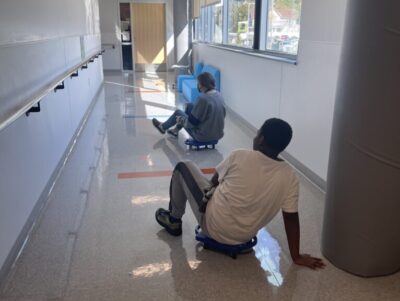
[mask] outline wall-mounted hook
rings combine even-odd
[[[65,88],[64,83],[64,81],[61,82],[61,83],[57,85],[54,89],[54,92],[57,92],[57,90],[60,90]]]
[[[70,76],[71,78],[76,77],[78,77],[79,73],[78,74],[78,69],[77,71],[71,74]]]
[[[25,113],[27,117],[28,115],[29,117],[30,113],[35,113],[40,112],[41,108],[40,110],[40,103],[39,101],[36,105],[36,106],[31,107],[31,108]]]
[[[88,65],[86,64],[82,66],[81,69],[83,70],[84,69],[88,69]]]

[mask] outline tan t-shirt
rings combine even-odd
[[[248,150],[235,150],[216,168],[219,176],[219,184],[207,206],[204,223],[210,236],[221,243],[236,244],[247,242],[257,234],[258,230],[268,224],[281,208],[284,212],[293,213],[298,211],[298,200],[299,188],[298,179],[290,165],[283,161],[275,161],[258,151]]]

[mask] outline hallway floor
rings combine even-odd
[[[0,300],[195,300],[361,300],[400,300],[400,273],[391,276],[369,279],[356,277],[337,269],[328,262],[325,270],[315,271],[295,266],[291,262],[281,215],[277,215],[269,225],[258,233],[258,243],[253,253],[241,256],[236,260],[221,254],[202,249],[194,240],[195,218],[189,209],[184,217],[182,237],[171,237],[155,222],[154,213],[157,207],[167,207],[170,176],[165,176],[181,160],[192,160],[202,168],[213,168],[235,148],[252,148],[253,133],[239,124],[228,114],[226,124],[225,136],[214,150],[188,151],[184,145],[185,133],[181,133],[178,139],[162,135],[152,127],[151,120],[154,116],[162,121],[185,102],[171,90],[174,77],[170,74],[126,74],[119,72],[107,72],[105,82],[86,124],[50,195],[46,206],[15,266],[0,291]],[[300,207],[301,233],[301,252],[320,256],[320,242],[324,200],[324,194],[301,176]]]

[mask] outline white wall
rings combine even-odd
[[[0,118],[5,116],[23,104],[26,99],[57,76],[100,50],[100,40],[98,6],[97,0],[5,0],[0,2],[0,64],[1,68],[0,79]],[[65,80],[65,90],[49,93],[41,102],[41,113],[32,113],[28,118],[24,115],[0,132],[0,269],[4,263],[39,198],[65,151],[99,87],[103,79],[102,70],[102,62],[101,57],[90,64],[88,69],[79,72],[79,77]]]
[[[347,0],[332,1],[328,0],[303,0],[300,41],[297,66],[289,64],[214,48],[204,44],[198,44],[194,46],[195,59],[217,67],[221,70],[222,84],[222,92],[229,107],[257,128],[261,126],[264,120],[271,117],[279,117],[284,119],[292,125],[294,132],[294,138],[286,151],[321,178],[326,181],[335,95],[344,23],[345,12]]]
[[[175,53],[176,63],[179,65],[189,65],[188,62],[189,38],[188,10],[188,0],[175,0],[174,5],[174,30],[175,40],[174,38],[175,46]]]
[[[119,10],[119,0],[99,0],[100,22],[101,36],[101,40],[102,44],[111,44],[116,45],[114,49],[107,47],[103,57],[103,66],[105,70],[121,70],[122,68],[121,42],[120,35]]]
[[[167,69],[170,69],[173,64],[175,64],[174,43],[173,12],[174,0],[134,0],[130,1],[124,0],[99,0],[100,16],[101,40],[102,44],[112,44],[116,45],[115,49],[109,49],[109,46],[104,56],[104,70],[122,70],[122,63],[120,31],[119,10],[119,3],[127,3],[131,2],[138,3],[165,3],[166,11],[166,30],[167,52]]]

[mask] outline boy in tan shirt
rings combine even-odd
[[[300,231],[298,211],[298,203],[299,185],[297,177],[291,166],[277,156],[286,148],[292,137],[292,130],[289,124],[280,119],[274,118],[266,121],[258,132],[253,142],[253,150],[235,150],[222,162],[216,168],[216,172],[211,181],[206,178],[195,164],[189,161],[177,163],[171,181],[169,211],[161,208],[156,211],[156,221],[171,234],[177,236],[182,234],[182,218],[188,200],[196,218],[206,235],[221,243],[233,245],[247,242],[256,235],[259,230],[271,221],[278,211],[282,210],[291,257],[296,264],[306,266],[313,269],[323,268],[324,264],[321,259],[301,254],[299,250],[300,240]]]

